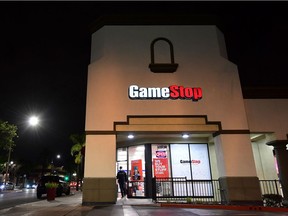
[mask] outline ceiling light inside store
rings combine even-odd
[[[134,135],[130,135],[132,134],[128,135],[129,140],[130,139],[133,139],[134,137]]]
[[[182,138],[188,138],[190,136],[188,134],[184,134],[183,133]]]

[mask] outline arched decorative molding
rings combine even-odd
[[[149,65],[149,67],[152,72],[159,73],[171,73],[176,71],[179,65],[174,62],[174,50],[172,42],[166,38],[162,37],[158,37],[160,38],[157,38],[152,41],[150,46],[151,62]],[[158,42],[159,41],[164,41],[168,43],[170,50],[170,63],[155,63],[155,52],[154,47],[156,42]]]

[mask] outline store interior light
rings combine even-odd
[[[134,137],[135,136],[131,134],[129,135],[128,136],[129,139],[133,139]]]
[[[190,136],[188,134],[184,134],[183,133],[182,138],[188,138]]]

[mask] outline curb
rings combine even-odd
[[[288,212],[288,208],[274,207],[256,206],[239,206],[213,205],[207,205],[189,204],[171,204],[161,203],[160,206],[163,207],[182,208],[190,208],[209,209],[216,209],[229,210],[248,211],[258,211],[277,212]]]

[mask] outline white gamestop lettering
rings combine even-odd
[[[176,85],[172,85],[168,87],[140,87],[136,85],[131,85],[128,91],[130,100],[131,99],[171,99],[175,100],[177,99],[188,100],[197,101],[201,99],[202,99],[202,89],[198,87],[185,87]]]

